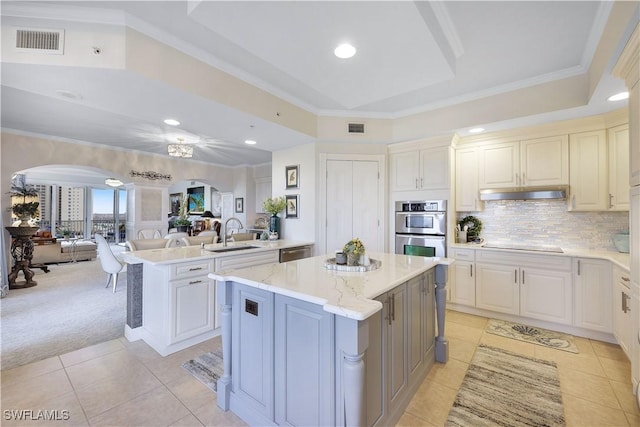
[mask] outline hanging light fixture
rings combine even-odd
[[[106,179],[105,180],[105,184],[112,187],[118,187],[123,185],[123,182],[117,179],[113,178],[108,178]]]
[[[167,148],[168,148],[168,154],[171,156],[185,158],[191,158],[193,155],[193,147],[189,145],[184,144],[184,138],[177,138],[179,144],[169,144]]]

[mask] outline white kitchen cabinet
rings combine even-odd
[[[494,144],[485,146],[479,148],[478,161],[479,189],[540,186],[547,185],[566,185],[569,181],[569,151],[568,139],[566,135],[541,138],[515,142]]]
[[[451,295],[450,301],[454,303],[474,307],[476,306],[476,288],[474,268],[475,256],[475,250],[471,249],[461,249],[455,248],[451,250],[451,257],[455,259],[455,262],[450,269]]]
[[[482,250],[476,254],[476,307],[493,311],[564,324],[572,324],[572,283],[570,259],[562,257],[527,255],[521,255],[504,252]]]
[[[255,213],[264,213],[264,210],[262,206],[265,199],[271,197],[272,193],[272,177],[264,177],[260,178],[255,178],[255,195],[256,193],[255,202]]]
[[[606,211],[609,206],[607,152],[606,132],[602,130],[570,135],[570,197],[569,210],[576,211]]]
[[[622,211],[629,211],[629,125],[625,124],[607,130],[607,135],[609,155],[608,157],[609,179],[609,210]]]
[[[477,156],[478,150],[475,148],[466,148],[456,150],[455,155],[456,156],[455,163],[455,203],[456,211],[461,212],[472,212],[481,210],[478,189],[478,160]]]
[[[211,338],[215,335],[215,281],[208,278],[208,274],[214,271],[214,260],[199,260],[167,265],[159,265],[143,264],[143,307],[142,338],[163,357],[167,355]]]
[[[613,270],[613,326],[613,333],[618,343],[629,359],[631,359],[632,331],[633,320],[631,314],[631,282],[629,272],[614,265]]]
[[[612,333],[612,297],[611,282],[612,276],[611,263],[607,261],[588,258],[573,258],[575,299],[575,326],[607,333]]]
[[[569,148],[568,137],[564,135],[520,141],[520,163],[521,173],[519,185],[524,186],[566,185],[569,183]]]
[[[214,323],[215,315],[214,311],[215,303],[215,281],[211,280],[205,274],[200,276],[179,280],[174,280],[170,282],[171,290],[171,311],[170,315],[171,323],[171,331],[170,342],[175,343],[194,336],[214,330]]]
[[[397,191],[419,190],[434,189],[444,189],[449,188],[449,147],[437,147],[400,153],[394,153],[390,155],[390,161],[391,191]]]

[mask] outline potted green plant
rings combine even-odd
[[[264,211],[271,214],[269,225],[269,231],[278,233],[278,236],[280,236],[280,218],[276,215],[285,209],[286,205],[286,200],[284,196],[279,197],[269,197],[265,199],[262,206]]]
[[[191,224],[191,222],[188,218],[188,197],[186,195],[182,197],[178,213],[179,218],[173,222],[178,232],[187,232],[188,228]]]
[[[16,217],[20,218],[21,222],[18,226],[25,227],[30,227],[29,220],[39,216],[39,202],[35,201],[31,201],[27,202],[27,198],[38,197],[38,191],[32,186],[24,185],[22,186],[12,185],[10,193],[11,196],[21,198],[23,202],[19,202],[12,205],[11,210]]]

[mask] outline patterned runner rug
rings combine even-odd
[[[527,357],[501,349],[480,345],[477,349],[446,421],[445,426],[508,426],[512,427],[539,426],[565,426],[559,378],[556,363]]]
[[[217,380],[222,376],[224,371],[222,353],[221,351],[207,352],[203,355],[184,363],[182,367],[190,373],[197,379],[213,391],[217,391]]]
[[[561,350],[574,353],[580,353],[574,341],[574,337],[570,335],[544,329],[516,323],[494,319],[490,319],[486,327],[487,332],[493,334],[518,340],[532,343]]]

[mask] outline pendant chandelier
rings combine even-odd
[[[167,146],[169,155],[174,157],[187,158],[191,158],[193,155],[193,147],[189,145],[184,144],[184,138],[177,138],[179,144],[170,144]]]

